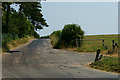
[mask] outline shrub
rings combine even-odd
[[[76,46],[76,39],[80,39],[81,38],[82,39],[84,35],[84,32],[79,25],[75,24],[67,24],[69,25],[65,25],[61,33],[61,40],[63,41],[64,45],[68,46],[73,45],[71,46]]]
[[[2,41],[2,51],[9,51],[10,50],[8,46],[6,41]]]
[[[55,31],[50,35],[51,41],[52,46],[53,44],[53,48],[61,48],[61,35],[60,31]]]
[[[34,37],[39,39],[40,38],[39,34],[36,33],[38,32],[34,31]]]
[[[61,48],[71,46],[76,46],[76,39],[82,38],[80,39],[82,39],[84,35],[84,31],[81,29],[79,25],[75,24],[67,24],[69,25],[64,25],[66,26],[62,29],[64,30],[55,31],[50,35],[51,41],[52,46],[53,44],[53,48]]]

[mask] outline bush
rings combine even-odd
[[[69,46],[76,46],[76,39],[81,39],[79,38],[83,39],[84,33],[84,32],[80,27],[79,25],[75,24],[67,24],[69,25],[65,25],[61,33],[61,40],[63,41],[64,45]]]
[[[6,41],[2,41],[2,51],[9,51],[10,49],[8,46]]]
[[[53,44],[53,48],[59,48],[71,46],[76,46],[76,39],[82,38],[80,39],[82,39],[84,35],[84,31],[81,29],[79,25],[75,24],[68,24],[67,26],[66,24],[63,30],[55,31],[50,35],[51,41],[52,46]]]
[[[38,32],[34,31],[34,37],[39,39],[40,38],[39,34],[36,33]]]
[[[55,31],[50,35],[51,41],[52,46],[53,44],[53,48],[61,48],[61,35],[60,31]]]

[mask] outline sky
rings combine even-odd
[[[43,30],[39,30],[37,31],[40,35],[41,36],[49,35],[50,34],[54,31],[60,30],[63,29],[64,25],[69,24],[79,24],[84,31],[85,31],[85,35],[92,35],[109,34],[117,34],[118,32],[118,3],[116,2],[41,2],[42,8],[42,12],[45,19],[46,19],[49,26],[48,28],[44,28]]]
[[[44,27],[44,29],[36,31],[41,35],[39,36],[44,36],[49,35],[54,31],[60,30],[63,29],[64,25],[69,24],[79,24],[84,31],[85,31],[85,35],[93,35],[110,34],[117,34],[118,32],[118,4],[117,0],[108,0],[112,2],[109,2],[106,0],[103,1],[97,0],[96,1],[95,3],[94,0],[89,0],[92,2],[88,2],[88,0],[79,0],[79,1],[76,0],[76,2],[72,2],[73,0],[66,1],[66,2],[59,0],[56,2],[53,0],[48,0],[46,1],[41,1],[42,8],[42,12],[43,16],[47,21],[47,22],[49,25],[49,27]],[[11,5],[17,10],[18,10],[19,6]]]

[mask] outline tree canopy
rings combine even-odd
[[[39,37],[39,36],[36,32],[35,30],[39,29],[43,29],[43,27],[48,27],[48,23],[47,25],[45,18],[44,20],[42,13],[41,12],[41,7],[42,9],[40,2],[14,2],[16,3],[8,2],[3,2],[2,5],[3,9],[2,24],[2,33],[17,34],[18,34],[19,37],[24,37],[26,35],[33,35],[37,37]],[[12,7],[10,6],[13,5],[13,4],[20,5],[19,11],[17,11]]]

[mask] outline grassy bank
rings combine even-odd
[[[83,41],[83,43],[81,47],[76,49],[76,51],[83,52],[96,52],[97,49],[101,49],[101,51],[106,51],[105,47],[102,46],[102,40],[100,41],[95,41],[97,40],[93,41]],[[110,50],[112,49],[112,40],[115,40],[116,43],[118,43],[118,35],[94,35],[90,36],[84,36],[84,39],[104,39],[105,42],[103,43],[107,46],[108,50]]]
[[[61,31],[55,31],[50,35],[51,43],[53,46],[53,48],[62,48],[61,41],[61,35],[60,37]]]
[[[6,41],[2,41],[2,51],[4,52],[5,51],[9,51],[9,50],[19,46],[20,45],[27,43],[29,40],[35,38],[32,36],[27,36],[27,37],[15,39],[15,40]]]
[[[111,72],[120,73],[120,67],[118,63],[118,62],[120,59],[120,58],[114,57],[105,57],[107,56],[103,57],[103,59],[99,61],[91,63],[90,66],[91,67],[95,69],[97,69],[106,71]]]

